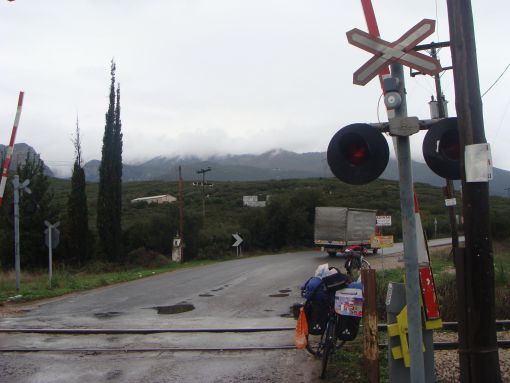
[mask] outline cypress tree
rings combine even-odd
[[[91,254],[89,244],[90,240],[88,222],[88,211],[86,195],[86,186],[85,173],[82,164],[82,156],[79,126],[77,119],[76,128],[76,135],[73,141],[76,155],[71,180],[71,192],[69,196],[67,210],[67,231],[68,235],[66,260],[76,263],[79,267],[88,262]]]
[[[117,89],[117,105],[116,107],[115,74],[115,64],[112,59],[111,68],[111,79],[109,101],[109,106],[105,117],[106,121],[103,142],[101,163],[99,169],[99,184],[97,210],[97,227],[99,239],[100,250],[104,258],[109,261],[118,262],[122,260],[121,237],[121,188],[122,166],[122,138],[120,118],[120,91]]]
[[[122,204],[122,150],[123,142],[122,140],[123,136],[121,130],[120,107],[120,86],[118,83],[116,94],[116,100],[114,124],[113,145],[113,175],[114,173],[113,182],[113,205],[114,211],[113,218],[114,238],[116,238],[119,244],[119,251],[117,255],[117,261],[123,261],[122,244],[122,230],[121,226]]]

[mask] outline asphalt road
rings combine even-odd
[[[70,295],[35,305],[21,316],[0,319],[0,328],[111,328],[120,329],[149,328],[182,329],[295,327],[295,322],[290,313],[291,304],[302,301],[300,287],[322,262],[343,269],[344,260],[340,257],[331,258],[317,251],[310,251],[239,259],[201,267],[181,270],[131,282]],[[0,353],[0,382],[259,382],[318,382],[319,363],[305,351],[282,349],[258,351],[213,351],[104,352],[90,351],[61,352],[55,350],[76,349],[188,348],[273,347],[293,345],[293,331],[253,333],[172,333],[141,335],[64,335],[0,333],[0,348],[40,348],[53,350],[49,352],[15,353]],[[391,258],[403,250],[400,243],[384,251],[383,258]],[[179,313],[170,313],[180,308],[191,310]],[[432,244],[448,244],[447,239]],[[381,259],[380,255],[368,259]]]

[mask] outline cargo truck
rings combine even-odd
[[[370,247],[370,239],[375,234],[376,220],[376,210],[340,207],[316,207],[315,211],[314,234],[314,243],[331,256],[333,256],[351,246],[357,245],[369,249]],[[374,255],[378,249],[372,249]]]

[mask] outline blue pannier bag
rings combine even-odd
[[[303,298],[308,299],[321,299],[326,300],[328,297],[327,289],[322,279],[318,277],[311,277],[304,285],[301,289],[301,294]]]
[[[301,296],[307,300],[304,305],[304,309],[308,324],[309,334],[314,335],[320,335],[324,332],[328,317],[328,313],[330,305],[329,301],[332,296],[328,291],[322,279],[318,277],[311,277],[301,289]]]

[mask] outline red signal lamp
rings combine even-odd
[[[369,183],[379,177],[386,168],[389,158],[389,148],[386,140],[381,132],[376,128],[368,124],[360,123],[355,123],[341,128],[332,138],[329,144],[327,152],[327,160],[331,170],[336,177],[342,181],[349,184],[358,185]]]
[[[422,147],[424,159],[431,170],[439,176],[447,179],[456,180],[460,180],[460,148],[458,127],[457,118],[447,118],[439,121],[431,126],[427,132],[423,141]]]

